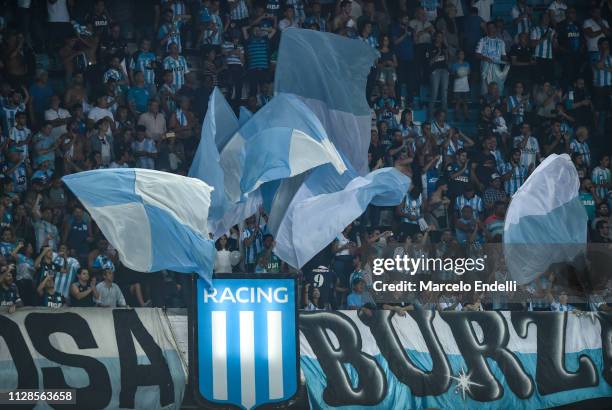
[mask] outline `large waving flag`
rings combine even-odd
[[[121,261],[129,268],[143,272],[152,272],[164,269],[186,273],[195,272],[210,283],[215,253],[213,241],[208,238],[207,220],[212,188],[200,180],[163,172],[143,169],[104,169],[73,174],[63,177],[64,182],[85,206],[109,242],[117,249]]]
[[[278,62],[275,75],[275,94],[292,94],[300,98],[320,120],[336,148],[343,153],[359,175],[365,175],[368,171],[367,153],[370,142],[371,114],[365,95],[367,77],[378,53],[364,42],[328,33],[309,30],[290,28],[283,32],[278,53]]]
[[[367,153],[370,141],[371,113],[365,94],[367,77],[378,53],[363,42],[331,34],[308,30],[288,29],[281,38],[275,81],[275,92],[277,96],[285,94],[296,96],[318,117],[332,142],[343,158],[347,171],[339,172],[327,164],[310,171],[307,175],[299,175],[282,181],[275,195],[271,208],[268,228],[278,238],[275,252],[292,266],[300,267],[312,256],[322,249],[350,222],[361,214],[370,202],[379,196],[396,195],[399,201],[381,201],[387,204],[400,204],[409,182],[390,170],[354,181],[360,175],[366,175],[368,171]],[[300,225],[321,227],[324,233],[315,235],[304,233]],[[345,208],[341,202],[331,204],[336,201],[349,201],[351,206]]]
[[[249,197],[242,197],[237,203],[229,200],[225,187],[225,179],[227,174],[229,179],[239,180],[242,168],[234,169],[229,165],[226,169],[222,167],[220,149],[225,156],[230,156],[231,150],[223,150],[236,137],[234,142],[243,140],[235,135],[239,127],[239,123],[234,113],[219,89],[215,88],[211,94],[205,119],[202,128],[201,139],[188,176],[198,178],[214,188],[211,197],[211,205],[208,217],[208,223],[209,231],[217,238],[229,232],[231,227],[256,212],[261,204],[261,195],[257,192],[252,193]],[[236,156],[240,153],[241,145],[238,149]],[[231,161],[226,161],[225,164],[229,163],[236,165]]]
[[[410,178],[394,168],[385,168],[374,171],[363,177],[355,177],[342,189],[336,192],[317,194],[310,189],[317,190],[325,183],[331,183],[329,178],[335,171],[327,167],[320,167],[312,172],[293,199],[276,234],[277,245],[274,251],[278,256],[292,266],[300,268],[334,239],[350,223],[364,213],[369,203],[379,206],[394,206],[400,204],[410,185]],[[312,183],[318,180],[322,183]]]
[[[523,284],[530,282],[546,271],[551,264],[563,262],[571,262],[586,250],[588,216],[579,198],[580,183],[578,174],[568,154],[559,155],[552,154],[541,163],[513,196],[506,215],[503,239],[505,260],[511,275],[518,283]]]
[[[217,146],[224,147],[239,127],[238,121],[234,113],[219,89],[215,87],[209,99],[208,109],[202,126],[200,142],[196,152],[188,175],[201,180],[214,188],[211,197],[211,203],[209,214],[210,220],[218,220],[226,213],[230,205],[225,193],[224,172],[219,163],[220,158]]]
[[[239,133],[245,141],[244,147],[243,168],[240,184],[241,193],[247,194],[253,191],[266,182],[274,181],[295,176],[318,166],[329,163],[341,174],[347,169],[337,150],[327,137],[327,133],[318,119],[306,105],[295,96],[285,94],[276,96],[239,129]]]

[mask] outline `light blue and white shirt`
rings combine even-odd
[[[31,131],[26,127],[20,128],[16,127],[12,127],[9,131],[9,138],[12,143],[20,143],[26,141],[31,135]],[[28,158],[28,144],[22,145],[16,148],[21,154],[22,158]]]
[[[188,65],[186,59],[182,56],[180,56],[176,59],[171,56],[167,56],[163,61],[164,69],[172,71],[173,75],[173,83],[172,83],[176,90],[180,90],[185,82],[185,74],[189,73]]]
[[[182,127],[184,127],[188,125],[188,121],[187,116],[184,111],[180,108],[177,108],[175,112],[176,117],[178,124]]]
[[[537,156],[540,152],[539,145],[537,139],[530,135],[527,142],[523,148],[521,148],[521,156],[520,163],[528,169],[531,165],[536,166]],[[525,138],[522,134],[518,136],[514,137],[513,144],[514,148],[518,148]]]
[[[246,19],[249,17],[249,13],[247,5],[245,0],[237,0],[233,2],[233,9],[230,5],[230,19],[234,21]]]
[[[181,21],[175,21],[171,23],[165,23],[160,26],[158,33],[158,41],[165,37],[169,33],[173,32],[168,38],[166,44],[166,51],[169,51],[169,47],[171,43],[177,43],[179,53],[182,52],[182,45],[181,41],[180,28],[182,24]]]
[[[152,52],[142,52],[140,51],[135,54],[135,59],[134,57],[131,59],[129,69],[136,71],[140,71],[144,73],[145,84],[150,85],[155,84],[155,73],[154,69],[150,68],[152,64],[156,59],[156,55]]]
[[[517,30],[516,35],[520,34],[524,32],[530,33],[531,28],[532,24],[529,18],[521,18],[518,22],[516,26]],[[527,12],[523,8],[516,4],[511,11],[511,15],[513,20],[519,18],[520,14],[524,14]]]
[[[504,41],[498,38],[493,38],[486,36],[479,40],[476,49],[476,53],[480,54],[483,56],[490,58],[493,62],[497,63],[501,62],[501,57],[506,55],[505,45]]]
[[[609,70],[612,70],[612,55],[608,54],[608,55],[604,60],[604,68],[600,69],[596,66],[601,59],[601,55],[598,52],[593,64],[593,86],[601,88],[602,87],[612,86],[612,72]]]
[[[509,196],[512,196],[526,180],[528,174],[528,170],[523,164],[519,164],[515,167],[509,162],[502,165],[498,168],[502,175],[512,172],[510,179],[504,181],[504,188],[506,192]]]
[[[25,112],[26,109],[25,104],[22,103],[17,106],[13,106],[3,105],[2,108],[2,119],[3,129],[6,131],[15,126],[16,121],[15,120],[16,114],[20,112]]]
[[[215,23],[215,30],[205,29],[203,35],[203,40],[202,40],[204,44],[214,45],[218,46],[222,44],[223,40],[223,29],[224,31],[223,23],[219,14],[211,14],[210,16],[211,22]]]
[[[145,138],[141,141],[133,140],[131,147],[133,152],[144,152],[153,154],[158,152],[154,141],[150,138]],[[139,156],[136,161],[136,165],[138,168],[153,169],[155,168],[155,162],[154,158],[147,156]]]
[[[464,196],[465,195],[461,195],[455,198],[455,209],[458,213],[460,215],[462,209],[466,206],[470,206],[473,211],[474,218],[478,218],[484,211],[484,204],[482,199],[477,195],[469,199]]]
[[[76,276],[80,267],[78,260],[69,256],[65,259],[56,253],[53,253],[53,263],[60,267],[62,271],[64,267],[64,263],[66,263],[66,273],[57,272],[55,278],[55,287],[58,292],[62,294],[65,298],[69,298],[70,286],[76,280]]]
[[[245,258],[245,264],[253,264],[257,263],[257,255],[262,252],[263,248],[263,234],[261,229],[257,231],[256,236],[250,246],[244,246]],[[242,241],[249,238],[254,234],[253,230],[249,228],[245,228],[242,234]]]
[[[576,139],[575,139],[570,142],[570,149],[572,153],[582,154],[584,163],[589,168],[591,164],[591,157],[589,145],[586,141],[582,142]]]
[[[534,51],[534,57],[544,59],[553,59],[553,36],[555,35],[555,31],[553,28],[547,27],[538,26],[531,29],[530,36],[531,40],[539,40],[543,38],[546,39],[535,46]]]
[[[519,97],[515,95],[511,95],[508,99],[507,103],[508,111],[511,115],[512,119],[512,124],[519,125],[524,122],[525,118],[525,113],[531,109],[531,103],[528,97],[524,96],[519,99]],[[518,106],[517,112],[513,114],[512,110]]]
[[[421,210],[423,203],[422,195],[420,193],[417,198],[413,198],[412,196],[408,194],[403,201],[402,212],[415,217],[414,221],[406,217],[402,217],[402,222],[410,224],[418,224],[418,220],[421,216]]]
[[[598,166],[593,169],[591,178],[593,183],[596,187],[596,191],[599,197],[602,199],[606,198],[609,189],[607,187],[612,181],[612,172],[607,168],[603,168]]]

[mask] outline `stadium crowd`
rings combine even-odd
[[[609,146],[612,61],[609,42],[612,1],[520,0],[178,0],[120,1],[21,0],[0,2],[0,103],[1,107],[0,154],[2,185],[0,200],[0,303],[12,311],[19,306],[187,306],[191,300],[191,278],[167,271],[144,275],[125,268],[86,211],[61,182],[62,175],[99,168],[136,167],[186,174],[196,149],[209,95],[218,85],[234,108],[255,112],[272,98],[276,51],[283,32],[292,26],[331,32],[360,40],[379,51],[380,56],[370,74],[365,92],[372,109],[371,143],[368,154],[371,171],[386,166],[401,166],[414,181],[402,204],[395,209],[372,207],[300,271],[284,265],[274,253],[274,238],[267,231],[263,210],[217,240],[216,272],[289,272],[299,275],[304,309],[375,308],[370,294],[372,258],[388,255],[472,255],[501,240],[508,201],[542,159],[551,154],[569,153],[581,179],[580,197],[588,213],[590,242],[610,242],[609,216],[612,205]],[[526,288],[531,300],[518,308],[570,310],[579,308],[567,302],[567,294],[553,297],[555,273],[547,273]],[[383,305],[400,313],[415,308],[458,309],[509,308],[508,304],[481,303],[479,294],[468,301],[440,301],[428,294],[425,300]],[[495,3],[510,3],[510,15],[495,15]],[[601,299],[581,308],[608,309]],[[504,279],[503,267],[487,272]]]

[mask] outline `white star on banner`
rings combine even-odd
[[[460,389],[464,401],[466,398],[466,392],[470,394],[470,386],[474,385],[483,387],[483,385],[470,381],[470,376],[466,373],[465,369],[462,368],[457,377],[450,375],[450,378],[457,381],[457,386],[455,389],[455,394],[459,394],[458,393]]]

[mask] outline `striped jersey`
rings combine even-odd
[[[106,83],[111,79],[112,79],[118,82],[121,81],[125,80],[126,78],[124,73],[116,69],[112,68],[110,68],[104,73],[103,78],[103,82]]]
[[[484,204],[482,198],[475,194],[472,198],[467,199],[464,195],[456,196],[455,203],[455,209],[460,216],[460,214],[462,209],[466,206],[470,206],[472,209],[474,218],[478,218],[480,214],[484,213]]]
[[[261,70],[265,70],[269,68],[268,51],[269,45],[267,37],[251,37],[248,42],[246,47],[248,64],[248,70],[254,70],[258,69]]]
[[[612,86],[612,67],[612,55],[608,54],[603,61],[604,67],[603,69],[598,68],[597,65],[601,60],[601,56],[598,52],[593,64],[593,86],[598,87],[603,87]]]
[[[176,90],[180,90],[185,82],[184,77],[186,73],[190,73],[186,59],[182,56],[180,56],[176,59],[171,56],[167,56],[163,61],[163,65],[164,69],[172,71],[173,75],[173,81],[172,83]]]
[[[508,111],[511,115],[513,125],[519,125],[523,123],[525,119],[525,113],[530,110],[531,104],[528,97],[523,95],[522,99],[515,95],[511,95],[508,99],[507,103]],[[516,113],[511,112],[516,108],[518,108]]]
[[[286,2],[285,2],[287,6],[292,6],[292,7],[294,11],[294,18],[297,20],[303,21],[306,17],[304,7],[304,1],[302,0],[286,0]]]
[[[237,0],[231,3],[230,10],[230,19],[235,21],[240,20],[247,19],[249,16],[249,11],[245,0]]]
[[[596,187],[596,191],[599,197],[603,199],[606,198],[608,191],[608,186],[612,181],[612,172],[607,168],[603,168],[598,166],[593,169],[591,178],[593,183]]]
[[[2,122],[4,131],[11,129],[10,128],[15,126],[15,118],[17,113],[21,112],[25,112],[26,108],[24,103],[14,106],[2,105]]]
[[[213,30],[209,28],[204,30],[202,40],[204,44],[213,45],[221,45],[223,40],[223,23],[220,16],[217,14],[211,14],[210,19],[215,25],[215,29]]]
[[[539,145],[537,139],[532,136],[526,137],[522,135],[514,137],[514,147],[518,148],[524,139],[524,138],[528,138],[527,142],[523,148],[521,148],[521,155],[520,162],[528,169],[532,165],[536,166],[537,156],[540,152]]]
[[[184,127],[188,125],[188,121],[186,113],[180,108],[177,108],[175,112],[176,117],[178,124],[182,127]]]
[[[223,43],[222,48],[223,55],[225,56],[225,61],[227,65],[243,65],[239,55],[244,55],[244,48],[241,44],[235,45],[232,41],[227,41]],[[238,53],[237,53],[233,50],[238,50]]]
[[[590,167],[591,161],[591,157],[589,145],[586,141],[582,142],[576,139],[575,139],[570,142],[570,149],[572,153],[582,154],[584,163],[588,167]]]
[[[158,40],[162,39],[169,33],[171,33],[166,43],[166,51],[169,51],[169,47],[171,43],[177,43],[179,53],[182,52],[182,48],[180,31],[181,21],[174,21],[171,23],[165,23],[161,25],[158,31]]]
[[[423,204],[423,201],[421,193],[417,198],[414,198],[409,194],[405,196],[402,207],[402,212],[415,217],[414,221],[406,217],[402,217],[402,222],[412,224],[418,224],[418,220],[421,216],[421,208]]]
[[[144,138],[142,141],[134,140],[131,146],[133,152],[157,153],[157,149],[154,141],[150,138]],[[147,156],[138,156],[136,161],[136,165],[138,168],[151,169],[155,169],[155,159],[151,157]]]
[[[178,16],[185,15],[189,14],[187,8],[186,4],[183,1],[179,0],[175,0],[171,6],[174,16]],[[166,1],[162,1],[162,4],[168,2]]]
[[[378,49],[378,45],[379,46],[377,38],[372,34],[370,34],[367,38],[361,37],[360,38],[362,41],[370,46],[375,49]]]
[[[261,229],[257,231],[256,236],[254,240],[250,246],[244,246],[245,258],[244,260],[246,264],[253,264],[257,262],[257,256],[263,249],[263,234]],[[243,242],[254,234],[253,230],[249,228],[245,228],[242,234],[242,238]]]
[[[524,165],[520,164],[514,166],[509,162],[501,165],[499,169],[502,175],[512,172],[509,180],[504,181],[504,188],[506,192],[509,196],[512,196],[526,180],[528,173],[528,169]]]
[[[493,38],[486,36],[479,40],[478,45],[477,43],[476,53],[480,54],[493,60],[493,62],[501,62],[501,57],[506,55],[505,45],[504,41],[498,38]]]
[[[154,84],[155,80],[155,72],[152,66],[153,63],[156,59],[156,55],[152,52],[144,52],[140,51],[135,53],[130,62],[129,69],[136,71],[140,71],[144,73],[145,84],[150,85]]]
[[[545,59],[553,59],[553,37],[555,34],[555,29],[548,27],[537,26],[537,27],[532,28],[530,35],[530,40],[539,40],[543,38],[545,39],[542,42],[538,43],[534,49],[534,57]]]
[[[445,153],[446,156],[454,156],[457,152],[460,149],[464,148],[464,142],[462,139],[458,139],[454,142],[451,138],[450,140]]]
[[[9,138],[10,142],[15,144],[23,142],[27,140],[31,135],[31,131],[27,127],[19,128],[15,126],[9,129]],[[28,144],[17,147],[23,158],[28,158]]]
[[[65,259],[60,256],[56,252],[53,255],[53,262],[61,268],[60,271],[64,268],[64,264],[66,261],[66,273],[57,272],[55,276],[55,287],[56,291],[60,293],[65,298],[69,298],[69,293],[71,284],[76,280],[76,276],[80,267],[80,265],[77,259],[70,257]]]
[[[521,18],[518,22],[516,26],[517,30],[517,35],[525,32],[529,33],[531,29],[531,22],[529,18]],[[526,12],[525,8],[524,8],[519,5],[515,5],[511,11],[511,15],[513,20],[519,18],[520,14],[525,14]]]

